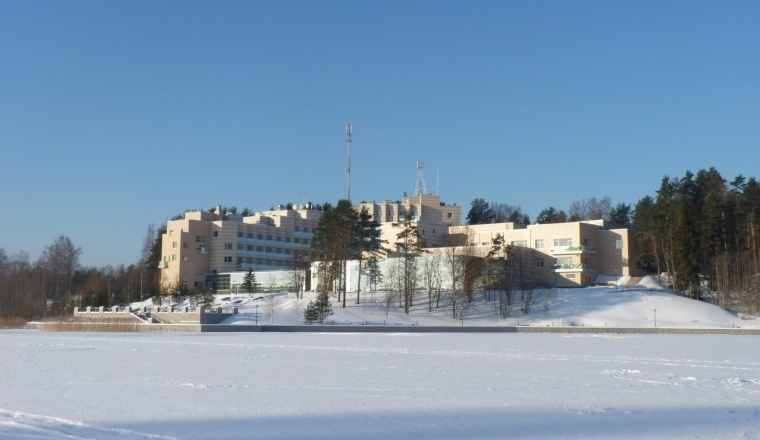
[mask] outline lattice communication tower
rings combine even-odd
[[[419,196],[427,194],[423,173],[424,165],[424,161],[418,161],[417,164],[418,173],[417,178],[417,182],[415,192],[415,196]]]

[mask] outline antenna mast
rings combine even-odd
[[[427,193],[423,175],[424,161],[418,161],[417,164],[418,173],[416,186],[415,195],[416,196],[426,195]]]
[[[347,141],[348,147],[348,164],[346,170],[348,178],[348,183],[347,198],[350,202],[351,198],[351,175],[350,177],[351,169],[351,145],[352,127],[351,123],[346,126]]]

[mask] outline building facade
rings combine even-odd
[[[400,201],[386,201],[379,203],[363,203],[357,206],[356,210],[366,209],[381,226],[381,237],[389,246],[397,241],[398,229],[393,227],[393,223],[398,223],[402,217],[403,213],[409,214],[417,226],[423,246],[428,247],[438,247],[447,245],[448,229],[453,226],[461,225],[461,207],[456,205],[450,205],[443,203],[438,195],[422,195],[410,197],[405,195]]]
[[[556,286],[586,286],[594,283],[599,276],[613,277],[638,275],[635,266],[635,242],[632,229],[611,227],[603,220],[527,225],[508,223],[463,226],[450,228],[450,234],[460,236],[460,242],[486,250],[490,248],[494,239],[500,234],[504,239],[504,243],[512,247],[514,257],[522,261],[517,262],[536,278]]]
[[[218,285],[219,275],[250,270],[260,271],[287,270],[308,259],[308,252],[322,212],[306,206],[297,205],[295,209],[283,209],[267,211],[244,217],[240,215],[221,212],[221,207],[217,207],[213,212],[187,212],[182,219],[168,221],[166,233],[162,235],[161,283],[165,286],[180,283],[193,287],[209,287],[215,290],[225,287]]]
[[[511,248],[510,262],[540,283],[558,286],[586,286],[594,283],[599,276],[615,277],[636,275],[634,239],[631,229],[612,227],[602,220],[533,225],[507,223],[461,226],[461,206],[443,204],[437,195],[408,196],[401,200],[359,204],[356,209],[366,209],[380,225],[382,239],[386,241],[386,247],[393,250],[400,229],[393,225],[402,219],[403,213],[408,213],[415,222],[423,247],[428,248],[427,255],[443,254],[444,249],[465,248],[483,257],[487,255],[495,238],[500,235]],[[206,287],[216,291],[233,289],[239,274],[250,269],[257,272],[290,270],[307,262],[312,240],[323,212],[298,205],[293,209],[278,209],[245,216],[222,212],[219,206],[212,212],[187,212],[182,219],[167,221],[167,232],[162,237],[161,281],[163,285],[182,283],[189,287]],[[312,269],[309,279],[317,277]]]

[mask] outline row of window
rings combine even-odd
[[[254,237],[254,233],[248,233],[238,232],[237,236],[240,238],[247,238],[251,239],[255,238],[260,240],[277,241],[283,241],[283,237],[278,235],[279,236],[274,236],[270,234],[258,234]],[[286,236],[284,239],[285,242],[290,242],[291,238]],[[309,233],[308,228],[303,228],[304,232]],[[312,229],[310,233],[316,233],[316,229]],[[295,229],[296,232],[300,232],[298,226]],[[213,231],[216,233],[217,231]]]
[[[574,264],[573,257],[559,257],[554,260],[558,266],[568,266]],[[536,267],[541,268],[545,267],[545,258],[536,258]],[[583,258],[582,263],[585,265],[590,265],[592,261],[588,258]]]
[[[555,248],[556,247],[564,246],[568,247],[572,246],[573,241],[572,238],[558,238],[553,240]],[[513,247],[528,247],[528,244],[527,240],[518,240],[510,242]],[[544,239],[536,239],[534,249],[544,249]],[[615,249],[623,249],[623,239],[619,239],[615,241]],[[584,246],[589,246],[590,244],[588,240],[584,240]],[[489,245],[490,243],[486,242],[482,242],[481,245]]]
[[[237,250],[244,251],[252,251],[269,253],[286,254],[291,254],[291,249],[285,248],[281,248],[260,246],[246,245],[238,243],[237,246]]]
[[[266,265],[273,266],[289,266],[292,262],[288,260],[278,260],[258,258],[246,257],[237,257],[237,265],[248,264]]]

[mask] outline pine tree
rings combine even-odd
[[[379,223],[373,219],[366,207],[362,207],[358,214],[353,228],[352,247],[355,258],[358,260],[358,272],[359,274],[357,288],[356,304],[360,304],[361,282],[362,266],[365,259],[376,259],[379,254],[385,250],[382,246],[384,242],[381,238],[381,232]]]
[[[495,217],[495,213],[490,208],[488,202],[481,198],[475,198],[471,203],[471,208],[466,219],[469,225],[485,224],[492,223]]]
[[[249,294],[257,292],[260,286],[257,282],[255,274],[250,268],[244,277],[243,283],[239,286],[243,289],[242,290]]]
[[[415,288],[417,272],[417,257],[423,252],[417,224],[409,213],[403,209],[399,216],[400,221],[391,225],[399,230],[395,244],[397,252],[402,253],[402,264],[403,266],[401,278],[403,285],[404,313],[409,314],[410,308],[413,304],[413,296]]]
[[[322,325],[327,317],[333,314],[332,305],[329,300],[327,292],[320,292],[315,300],[310,301],[304,313],[304,322],[309,325],[317,323]]]

